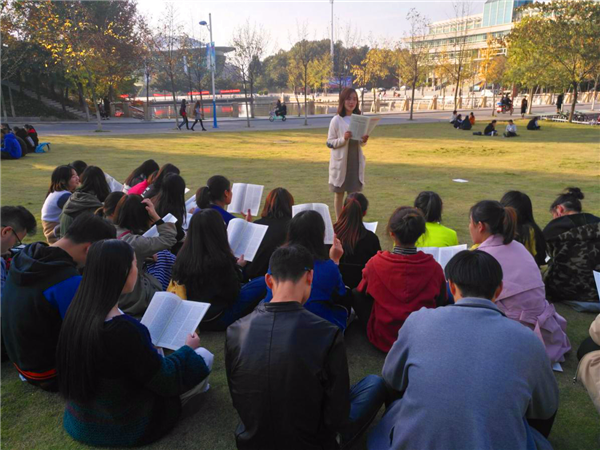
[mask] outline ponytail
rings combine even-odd
[[[563,193],[559,195],[557,199],[552,203],[550,210],[551,212],[555,210],[557,206],[561,205],[566,209],[564,210],[580,213],[582,210],[581,200],[584,200],[584,195],[579,188],[575,187],[567,187]]]
[[[354,198],[349,198],[346,202],[338,220],[334,226],[334,230],[344,249],[344,254],[352,255],[356,246],[356,245],[362,236],[364,236],[366,232],[362,219],[363,215],[363,210],[359,201]]]
[[[225,177],[220,175],[216,175],[208,179],[207,185],[198,189],[196,193],[196,203],[199,209],[204,209],[209,207],[217,201],[223,201],[225,194],[225,192],[231,190],[231,182]]]
[[[517,226],[517,217],[516,210],[511,207],[504,207],[500,202],[488,200],[484,200],[477,203],[471,208],[470,213],[472,219],[474,223],[485,223],[489,232],[493,235],[500,234],[503,238],[503,244],[506,245],[514,240]]]

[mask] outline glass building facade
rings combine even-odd
[[[515,9],[529,3],[532,3],[532,0],[487,0],[484,6],[482,27],[484,27],[507,24],[512,22]]]

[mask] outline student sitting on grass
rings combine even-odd
[[[449,307],[417,310],[407,319],[385,361],[382,374],[387,386],[400,398],[392,403],[369,436],[368,449],[552,449],[547,440],[558,406],[558,386],[543,346],[533,333],[506,318],[495,302],[502,290],[503,273],[499,263],[490,255],[480,251],[463,251],[454,256],[444,268],[456,303]]]
[[[314,280],[314,258],[310,251],[298,245],[288,245],[275,250],[270,261],[271,274],[266,275],[268,285],[273,294],[271,302],[260,304],[253,313],[228,327],[225,348],[226,373],[233,404],[241,420],[235,432],[237,449],[281,450],[332,449],[347,448],[366,430],[385,401],[386,389],[381,377],[369,375],[350,388],[347,360],[342,330],[303,308],[311,295],[311,284]]]
[[[66,315],[60,334],[56,351],[59,389],[66,402],[63,424],[68,434],[75,439],[88,445],[107,447],[122,447],[146,445],[166,435],[177,423],[184,403],[208,388],[207,380],[211,370],[213,355],[200,347],[200,339],[196,334],[187,335],[184,346],[167,357],[162,357],[152,343],[148,329],[138,321],[122,312],[118,307],[119,297],[132,292],[138,279],[135,253],[127,243],[113,239],[94,243],[89,250],[86,269],[79,288]]]
[[[589,327],[589,336],[581,344],[577,353],[577,357],[580,362],[577,369],[576,379],[584,385],[598,412],[600,413],[600,318],[599,314]]]
[[[463,119],[461,114],[458,114],[454,122],[453,123],[454,128],[459,130],[462,124]]]
[[[75,169],[79,177],[81,177],[83,173],[86,169],[88,167],[87,163],[81,160],[76,160],[69,164],[69,165]]]
[[[324,243],[325,229],[325,224],[320,214],[315,211],[303,211],[294,216],[290,223],[287,245],[297,245],[305,247],[312,254],[314,261],[314,276],[311,294],[304,307],[313,313],[345,330],[347,325],[348,313],[347,309],[336,303],[347,293],[338,267],[343,251],[342,243],[335,236],[333,245],[328,253]],[[269,302],[273,295],[270,288],[264,302]]]
[[[224,209],[232,202],[232,187],[230,182],[226,177],[219,175],[215,175],[208,179],[207,185],[199,188],[196,194],[196,200],[197,208],[194,212],[207,208],[211,208],[217,211],[222,217],[226,225],[235,217]]]
[[[68,228],[75,218],[82,214],[93,214],[98,208],[102,207],[104,201],[109,194],[110,190],[104,172],[99,167],[93,166],[88,166],[81,177],[81,184],[68,199],[63,208],[60,217],[60,236],[64,236]]]
[[[184,244],[177,256],[173,270],[172,280],[167,290],[176,294],[181,298],[212,304],[200,325],[201,329],[222,331],[238,319],[250,313],[265,296],[266,288],[264,277],[258,277],[243,285],[242,267],[246,264],[242,257],[236,259],[232,252],[228,241],[226,228],[218,212],[209,208],[197,212],[192,217]]]
[[[471,126],[475,125],[476,120],[473,112],[471,112],[468,118],[471,125]]]
[[[461,130],[465,130],[467,131],[472,129],[472,125],[471,121],[469,117],[465,117],[465,119],[461,122],[460,127]]]
[[[414,203],[414,207],[419,209],[424,216],[426,223],[426,230],[419,238],[415,244],[416,247],[442,247],[455,246],[459,244],[456,231],[441,225],[442,217],[443,203],[441,198],[437,193],[430,191],[422,191],[417,197]]]
[[[102,207],[96,210],[95,214],[108,220],[112,223],[116,222],[115,221],[115,214],[116,208],[119,202],[126,194],[122,192],[111,192],[106,198]]]
[[[572,348],[566,333],[566,320],[556,312],[555,308],[546,301],[544,284],[538,267],[533,257],[522,244],[514,240],[517,222],[516,211],[510,207],[504,207],[500,202],[485,200],[477,203],[471,208],[469,229],[473,242],[478,249],[492,255],[502,265],[503,277],[503,288],[496,301],[497,307],[508,317],[531,329],[545,345],[548,356],[552,363],[565,361],[564,355]]]
[[[343,247],[344,252],[340,260],[339,268],[345,285],[351,289],[356,288],[362,279],[362,272],[367,262],[381,250],[380,241],[376,234],[366,229],[363,223],[363,218],[367,212],[369,203],[366,197],[360,193],[352,193],[347,196],[342,212],[338,220],[334,226],[334,230]]]
[[[131,187],[135,186],[144,181],[148,179],[152,173],[159,170],[158,164],[152,159],[143,162],[140,166],[133,170],[125,180],[123,184],[123,192],[127,194]]]
[[[256,277],[263,276],[267,273],[270,258],[274,251],[280,246],[284,244],[287,238],[289,223],[292,218],[292,208],[294,204],[294,198],[285,188],[276,188],[269,193],[266,198],[264,208],[261,214],[261,218],[254,223],[268,226],[267,231],[252,262],[245,267],[245,275],[248,279],[252,279]]]
[[[396,339],[399,330],[411,313],[422,308],[432,308],[445,305],[447,300],[446,285],[442,268],[431,255],[416,250],[415,242],[425,231],[425,220],[419,209],[408,207],[400,207],[391,216],[388,226],[388,231],[394,242],[393,252],[380,252],[369,261],[363,271],[363,278],[354,295],[354,309],[362,323],[367,324],[367,335],[370,342],[379,349],[385,352],[389,351]]]
[[[51,176],[51,182],[41,212],[41,217],[44,236],[49,244],[53,244],[57,239],[55,230],[60,224],[60,218],[64,205],[79,185],[80,181],[79,177],[75,169],[68,165],[63,165],[55,168]]]
[[[542,231],[536,223],[533,216],[531,199],[524,193],[517,191],[508,191],[499,202],[505,207],[510,207],[514,208],[517,214],[517,226],[515,240],[524,245],[534,258],[538,267],[546,264],[546,242]]]
[[[512,119],[511,118],[508,122],[505,132],[503,135],[505,137],[514,137],[518,136],[517,133],[517,128]]]
[[[498,133],[496,129],[495,128],[497,121],[498,120],[492,120],[486,127],[484,130],[483,134],[486,136],[497,136]]]
[[[539,116],[536,116],[529,121],[527,125],[527,130],[540,130],[541,128],[539,125],[538,120],[539,122]]]
[[[175,224],[177,232],[176,238],[178,243],[170,249],[172,253],[176,255],[183,243],[185,236],[185,232],[183,228],[184,220],[187,220],[187,215],[185,203],[185,193],[186,185],[184,180],[180,175],[174,174],[168,174],[162,184],[158,195],[151,199],[159,216],[164,217],[170,213],[178,220]]]
[[[152,181],[143,192],[142,194],[141,194],[143,198],[147,198],[149,199],[155,197],[160,191],[162,184],[166,178],[170,174],[180,174],[180,169],[172,164],[168,163],[163,165],[157,174],[152,180]]]
[[[117,238],[126,242],[132,246],[136,254],[138,269],[138,280],[132,292],[121,296],[120,307],[125,313],[141,319],[155,292],[164,290],[169,282],[175,257],[169,252],[163,252],[176,244],[176,231],[174,223],[165,223],[157,213],[150,199],[143,199],[138,195],[129,195],[120,199],[115,212],[115,224],[117,228]],[[153,225],[157,226],[158,236],[152,237],[146,237],[142,235]],[[152,262],[147,265],[147,258]]]
[[[454,125],[455,122],[458,116],[457,112],[455,109],[452,113],[452,115],[449,122],[450,124]]]
[[[81,278],[78,268],[85,265],[88,250],[92,243],[102,239],[115,239],[115,227],[107,221],[92,214],[87,214],[76,218],[64,237],[50,246],[45,243],[39,242],[28,245],[13,258],[2,296],[1,309],[2,332],[9,357],[21,375],[31,384],[54,393],[57,389],[55,356],[57,343],[62,321],[79,285]]]
[[[599,300],[597,288],[594,280],[593,271],[600,271],[600,218],[592,214],[582,212],[582,202],[584,195],[578,187],[569,187],[551,204],[550,211],[553,218],[544,229],[543,233],[547,243],[548,254],[550,258],[544,280],[548,297],[552,302],[565,301],[592,302],[596,304]]]
[[[16,137],[14,133],[7,131],[4,127],[1,131],[2,135],[2,146],[0,150],[1,160],[12,160],[19,159],[23,156],[23,152],[21,146]]]

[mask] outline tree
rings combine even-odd
[[[308,74],[309,83],[313,91],[313,94],[324,85],[328,84],[331,77],[332,71],[331,58],[329,53],[324,53],[319,57],[317,57],[309,63]]]
[[[371,48],[367,53],[364,59],[358,64],[352,66],[352,72],[356,79],[355,78],[356,83],[362,87],[366,87],[370,83],[373,87],[377,87],[377,83],[388,75],[390,70],[390,61],[392,61],[390,49]],[[364,88],[361,92],[361,109],[364,109]]]
[[[429,48],[423,40],[429,26],[429,20],[424,16],[419,13],[412,7],[406,17],[410,25],[408,36],[403,47],[398,49],[395,53],[396,56],[398,77],[410,84],[412,89],[409,120],[413,120],[413,116],[414,100],[416,87],[426,80],[429,67]]]
[[[314,56],[314,47],[308,39],[308,33],[307,24],[297,25],[297,41],[291,49],[289,53],[291,61],[293,61],[293,69],[288,73],[293,76],[293,82],[295,83],[299,82],[303,89],[304,97],[304,117],[305,115],[304,125],[308,126],[307,109],[307,90],[309,82],[308,73],[309,65]]]
[[[579,84],[592,76],[600,65],[600,3],[591,1],[557,1],[549,3],[533,3],[522,7],[521,11],[524,16],[508,36],[508,53],[510,59],[513,52],[519,55],[530,53],[530,49],[534,46],[541,59],[537,59],[538,65],[548,61],[553,69],[555,84],[560,85],[562,80],[566,81],[573,87],[573,98],[569,120],[572,121],[576,106]],[[522,69],[523,77],[532,78],[539,69],[528,63],[526,68]],[[524,59],[515,57],[520,63]]]
[[[261,75],[261,85],[268,89],[281,90],[288,86],[288,56],[287,52],[283,50],[279,50],[276,54],[266,57],[262,64],[263,68]]]
[[[495,116],[495,85],[501,82],[506,71],[506,56],[498,53],[503,44],[501,40],[495,38],[489,33],[486,40],[486,47],[480,50],[481,59],[479,64],[478,73],[479,77],[484,81],[484,90],[490,82],[492,85],[492,116]],[[531,109],[531,100],[529,106]]]

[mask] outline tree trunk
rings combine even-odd
[[[304,125],[306,126],[308,125],[307,114],[307,82],[306,84],[307,76],[307,65],[305,65],[304,76]]]
[[[531,114],[532,107],[533,105],[534,93],[534,89],[532,86],[529,91],[529,101],[528,103],[526,112],[527,114]]]
[[[17,78],[19,86],[19,90],[20,94],[23,94],[23,86],[22,75],[21,71],[18,71],[17,74]]]
[[[571,109],[569,119],[569,123],[572,123],[575,110],[577,101],[578,89],[578,84],[577,82],[573,82],[573,93]]]
[[[595,107],[596,95],[598,80],[599,76],[597,75],[595,79],[594,86],[592,93],[593,93],[592,100],[591,110],[594,111]]]
[[[84,96],[83,87],[82,83],[80,82],[81,81],[77,82],[78,93],[80,101],[81,106],[83,107],[86,115],[86,121],[89,122],[90,120],[90,114],[87,102],[86,101]]]
[[[244,97],[246,109],[246,111],[247,127],[250,128],[250,117],[251,113],[249,109],[248,98],[247,93],[246,80],[244,74],[243,77]]]
[[[455,89],[454,98],[454,109],[457,110],[457,98],[459,91],[459,87],[461,79],[460,78],[460,69],[459,67],[457,78]]]
[[[171,86],[171,90],[173,101],[175,114],[176,124],[179,128],[179,115],[177,105],[176,94],[175,90],[174,77],[174,75],[172,71],[169,75],[170,76]]]
[[[253,80],[252,77],[249,81],[250,93],[250,112],[251,118],[255,118],[254,108],[253,85]]]
[[[413,78],[412,89],[411,99],[410,110],[409,120],[413,120],[413,115],[414,103],[416,84],[416,78]]]
[[[96,116],[98,128],[96,131],[102,131],[102,124],[101,119],[102,121],[100,114],[96,97],[95,88],[94,84],[90,76],[89,86],[91,90],[93,103],[95,107],[96,111]]]
[[[492,84],[492,115],[494,118],[496,114],[496,110],[495,93],[495,84]]]
[[[301,117],[301,106],[299,100],[297,89],[297,87],[294,87],[294,93],[298,109],[298,117]]]
[[[66,102],[68,99],[68,94],[69,90],[68,86],[65,88],[64,95],[61,91],[61,103],[63,111],[66,112]]]
[[[3,114],[4,118],[4,122],[8,123],[8,120],[6,108],[6,102],[4,101],[3,92],[3,88],[0,87],[0,102],[2,105]]]
[[[13,98],[12,94],[12,90],[9,86],[8,88],[9,96],[11,112],[13,118],[16,117],[16,113],[15,112]]]

